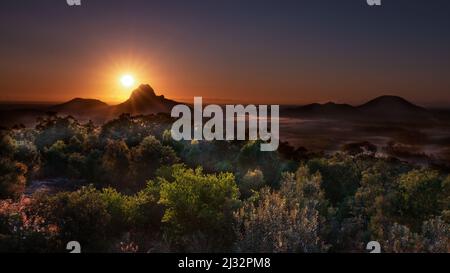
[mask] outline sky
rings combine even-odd
[[[366,0],[188,0],[149,1],[145,0],[81,0],[82,6],[68,6],[65,0],[2,0],[0,7],[0,101],[66,101],[75,97],[94,98],[111,103],[122,101],[128,97],[133,88],[121,86],[119,78],[125,74],[132,74],[138,83],[148,83],[159,93],[174,99],[193,102],[193,96],[203,96],[206,101],[285,104],[301,104],[332,101],[342,103],[359,104],[380,95],[398,95],[423,106],[450,106],[450,0],[383,0],[380,7],[367,6]]]

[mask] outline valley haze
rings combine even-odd
[[[367,141],[379,147],[381,154],[389,154],[418,163],[424,164],[430,161],[447,161],[450,157],[450,109],[430,109],[416,105],[399,96],[382,95],[358,106],[330,102],[322,104],[317,103],[296,106],[292,105],[280,105],[280,141],[287,142],[298,149],[302,148],[315,152],[334,152],[340,150],[345,144],[359,143]],[[49,114],[70,115],[82,122],[92,121],[100,125],[125,113],[132,115],[142,115],[169,114],[174,106],[182,103],[167,98],[163,95],[157,95],[153,88],[147,84],[142,84],[130,94],[129,99],[117,105],[110,105],[97,99],[77,98],[61,104],[5,103],[0,104],[0,126],[7,127],[18,125],[32,127],[38,118]]]

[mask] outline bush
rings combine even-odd
[[[244,198],[246,198],[252,195],[254,191],[258,191],[265,186],[264,174],[259,170],[257,169],[252,171],[250,170],[245,174],[243,178],[242,178],[239,186],[241,194]]]
[[[408,227],[394,223],[387,231],[387,238],[383,245],[383,252],[392,253],[414,253],[421,252],[422,247],[421,243],[421,239],[419,235],[411,231]]]
[[[230,246],[233,240],[232,223],[232,212],[238,201],[238,189],[233,175],[229,173],[221,173],[217,175],[213,175],[203,174],[201,167],[195,170],[189,169],[179,165],[174,167],[172,176],[174,180],[168,181],[163,178],[158,181],[161,189],[160,194],[160,202],[165,208],[163,222],[166,226],[166,233],[172,240],[175,246],[181,249],[188,249],[189,246],[191,251],[218,251],[223,250]],[[197,247],[191,244],[195,238],[201,238],[203,246]]]
[[[66,117],[58,117],[55,115],[51,115],[40,119],[36,127],[36,131],[37,133],[35,143],[39,151],[43,151],[46,148],[48,148],[58,141],[62,141],[68,145],[73,138],[84,141],[86,137],[86,130],[77,120],[70,116]]]
[[[131,156],[131,153],[126,143],[122,139],[117,141],[109,141],[105,148],[101,163],[102,171],[102,181],[109,185],[114,186],[120,190],[124,190],[132,188],[135,186],[133,182],[128,180],[129,176],[129,172]]]
[[[237,223],[236,229],[238,236],[238,240],[236,246],[238,252],[260,252],[264,253],[283,252],[324,252],[328,249],[320,238],[320,224],[318,211],[313,208],[309,207],[300,208],[299,204],[290,205],[288,200],[277,192],[272,192],[266,188],[261,191],[256,205],[250,199],[235,215]]]
[[[7,158],[0,158],[0,199],[17,198],[24,192],[26,184],[26,178],[27,168],[24,164],[13,161]]]
[[[77,191],[60,193],[53,196],[42,196],[36,203],[34,210],[51,224],[54,224],[58,229],[58,239],[61,245],[61,249],[65,249],[65,245],[70,241],[78,241],[82,246],[84,252],[91,252],[106,251],[111,243],[109,239],[113,232],[111,230],[111,216],[108,210],[108,204],[104,199],[101,193],[97,191],[92,187],[84,187]]]
[[[312,173],[319,172],[322,176],[322,186],[325,192],[326,197],[333,205],[337,205],[342,202],[348,197],[353,196],[360,185],[361,173],[357,165],[352,159],[344,157],[343,158],[335,157],[336,158],[326,159],[324,158],[311,160],[306,164]]]
[[[418,170],[413,170],[399,177],[399,190],[402,212],[404,221],[411,224],[415,228],[419,228],[423,221],[424,221],[435,216],[439,216],[443,209],[439,200],[444,200],[443,191],[443,179],[438,172],[425,170],[424,171]]]
[[[261,141],[249,141],[243,146],[239,152],[237,160],[238,165],[238,169],[241,173],[245,173],[250,170],[258,169],[262,171],[266,180],[271,186],[275,187],[279,186],[279,182],[281,178],[282,168],[279,157],[278,153],[274,152],[264,152],[260,150]]]
[[[27,166],[23,164],[16,161],[14,157],[16,151],[16,147],[14,139],[8,134],[2,131],[0,134],[0,199],[17,198],[22,194],[25,188],[26,182],[26,175],[28,170]]]
[[[132,159],[131,166],[132,178],[137,184],[137,188],[142,188],[146,181],[153,178],[155,171],[163,165],[171,165],[175,163],[179,160],[177,156],[171,147],[162,145],[161,142],[154,137],[150,136],[143,139],[141,143],[136,147],[132,149],[131,155]]]
[[[422,231],[424,251],[431,253],[450,253],[450,225],[444,222],[441,218],[438,217],[425,222],[424,222],[422,226]]]
[[[42,217],[34,213],[34,211],[30,209],[30,205],[33,201],[29,198],[24,197],[16,202],[10,200],[6,201],[0,201],[0,252],[15,253],[31,253],[45,253],[59,250],[58,249],[55,237],[57,229],[52,225],[48,224]]]

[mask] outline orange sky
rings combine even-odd
[[[411,1],[407,9],[394,3],[380,9],[371,9],[351,1],[294,1],[282,3],[270,0],[260,1],[256,4],[239,1],[200,1],[187,5],[182,1],[165,2],[131,1],[108,1],[108,6],[94,1],[77,9],[70,8],[63,2],[5,1],[0,12],[0,101],[45,101],[62,102],[76,97],[95,98],[110,103],[125,101],[132,89],[120,86],[119,78],[126,73],[134,75],[137,82],[150,84],[158,93],[173,99],[192,101],[194,96],[203,96],[206,101],[285,104],[298,104],[333,101],[357,104],[381,95],[398,95],[421,105],[450,105],[450,38],[448,31],[449,20],[447,2],[435,2],[424,5]]]

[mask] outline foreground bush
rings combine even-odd
[[[249,252],[262,252],[266,253],[279,252],[326,252],[328,247],[322,238],[324,234],[323,215],[327,214],[328,203],[325,199],[321,187],[321,175],[311,175],[306,167],[300,167],[296,174],[286,173],[283,178],[280,191],[276,192],[266,188],[245,202],[244,206],[235,214],[238,239],[236,246],[238,251]]]
[[[158,182],[160,186],[160,203],[165,207],[165,211],[163,221],[166,227],[166,232],[173,242],[180,250],[201,251],[219,251],[224,250],[231,245],[233,240],[232,213],[238,202],[238,189],[233,175],[229,173],[211,174],[203,174],[201,167],[195,170],[185,168],[181,165],[177,165],[173,168],[172,179],[168,180],[164,178],[160,178]]]
[[[319,219],[318,211],[310,207],[301,208],[298,204],[290,206],[288,200],[278,193],[272,192],[267,188],[260,191],[256,205],[250,201],[245,204],[236,214],[237,224],[238,240],[236,245],[237,251],[270,253],[277,252],[322,252],[327,250],[320,238]]]
[[[6,199],[11,198],[15,199],[19,197],[24,191],[26,183],[26,178],[27,168],[24,164],[13,161],[7,158],[0,158],[0,199]]]
[[[61,249],[68,241],[79,241],[85,251],[99,251],[107,249],[108,241],[108,235],[110,235],[111,216],[107,209],[107,204],[103,199],[100,193],[90,186],[74,192],[70,192],[60,193],[53,196],[43,196],[36,201],[34,210],[39,215],[43,217],[49,223],[55,225],[58,229],[58,239],[61,245]]]

